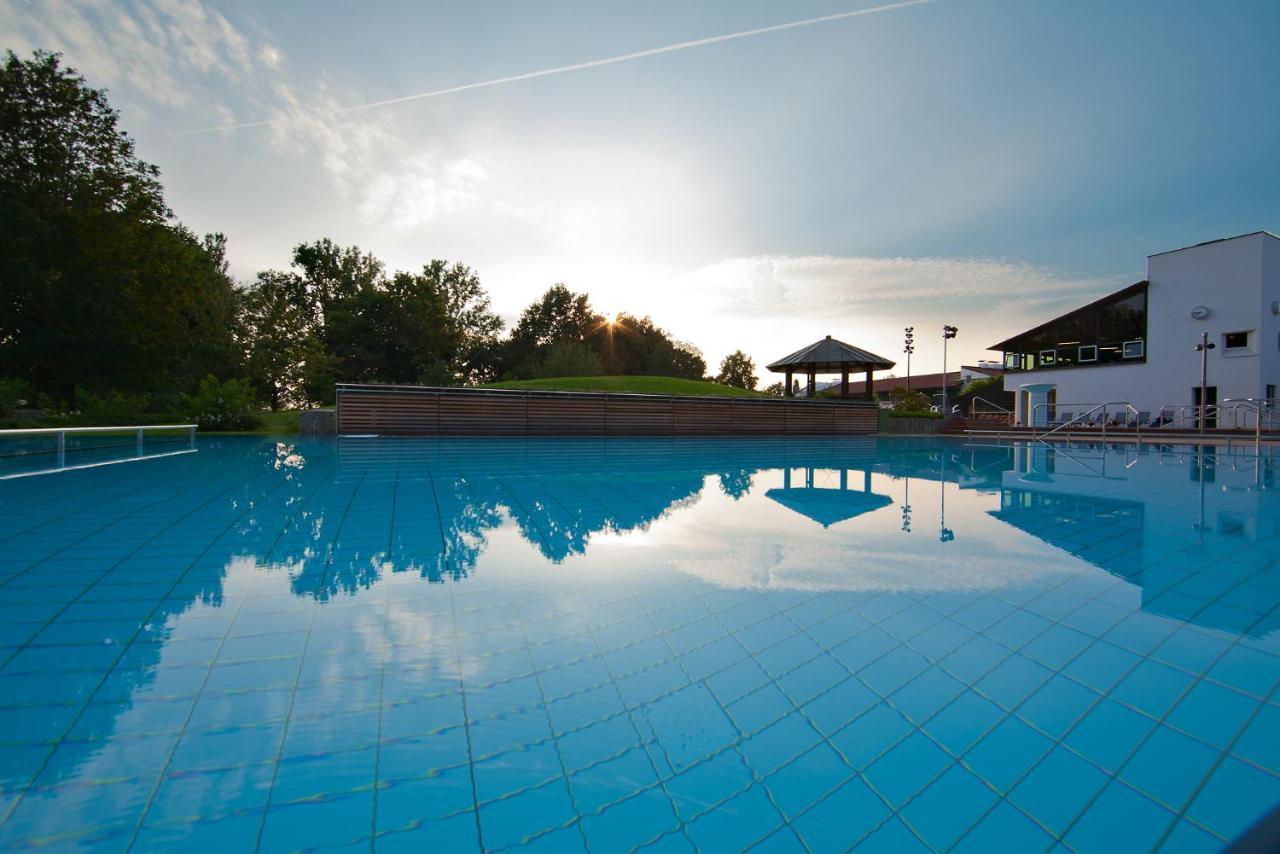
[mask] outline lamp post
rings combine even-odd
[[[1198,412],[1198,421],[1199,433],[1203,436],[1205,432],[1207,384],[1207,356],[1209,350],[1215,349],[1215,344],[1209,341],[1208,332],[1202,332],[1202,340],[1194,349],[1201,354],[1201,367],[1200,388]]]
[[[943,422],[945,423],[950,414],[948,400],[947,371],[947,341],[956,337],[958,331],[957,327],[949,325],[944,325],[943,330],[943,371],[942,375],[943,389]]]
[[[906,327],[904,330],[905,334],[904,345],[904,352],[906,355],[907,368],[906,366],[906,387],[908,391],[911,389],[911,355],[914,351],[914,327]]]

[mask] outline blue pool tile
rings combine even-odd
[[[1280,655],[1265,652],[1240,645],[1236,645],[1227,651],[1209,671],[1209,677],[1226,685],[1261,698],[1269,695],[1280,682]]]
[[[1280,802],[1280,778],[1249,766],[1229,756],[1213,773],[1208,782],[1192,802],[1187,811],[1188,816],[1226,839],[1234,839]]]
[[[1121,783],[1113,781],[1102,792],[1066,835],[1065,840],[1068,845],[1083,851],[1124,850],[1152,850],[1162,838],[1175,817],[1173,813]]]
[[[526,839],[572,823],[576,816],[565,780],[561,778],[538,788],[525,790],[511,797],[483,805],[480,810],[480,821],[485,847],[497,848],[520,844]]]
[[[377,812],[377,830],[381,832],[412,829],[420,825],[447,821],[447,817],[465,814],[471,823],[471,836],[475,835],[474,805],[470,770],[463,765],[416,778],[387,781],[381,780],[376,794]]]
[[[694,685],[685,688],[646,707],[643,712],[677,771],[718,750],[735,738],[736,732],[732,724],[709,691],[701,685]],[[698,720],[700,725],[692,733],[685,724],[687,720]]]
[[[578,814],[586,815],[598,812],[608,805],[658,784],[659,778],[647,752],[643,748],[637,747],[628,750],[620,755],[570,774],[570,787]]]
[[[297,850],[322,846],[359,845],[368,846],[371,834],[373,810],[373,794],[371,790],[344,796],[312,801],[273,806],[265,813],[261,833],[261,847],[270,850]]]
[[[769,683],[726,706],[726,710],[740,732],[746,735],[751,735],[779,720],[796,709],[794,703],[774,683]]]
[[[1044,829],[1007,801],[1001,801],[957,842],[954,851],[978,854],[998,850],[1021,851],[1045,851],[1053,844],[1053,840]]]
[[[858,671],[857,676],[872,689],[885,698],[928,669],[930,665],[926,658],[905,647],[895,649]]]
[[[974,686],[977,690],[1005,709],[1012,709],[1016,707],[1048,680],[1054,674],[1050,670],[1020,655],[1015,654],[1004,660],[986,675],[976,682]]]
[[[757,733],[743,739],[738,748],[751,768],[760,776],[766,776],[797,757],[819,742],[821,736],[800,713],[794,712]]]
[[[582,819],[582,831],[589,845],[595,850],[630,850],[646,843],[656,841],[658,837],[677,828],[678,821],[667,796],[660,788],[649,788],[612,805],[599,814],[588,815]]]
[[[763,787],[757,785],[719,805],[715,810],[706,813],[688,825],[687,832],[696,845],[702,849],[741,850],[771,834],[782,822],[782,817],[768,799]]]
[[[849,677],[819,696],[804,704],[804,713],[823,734],[830,735],[837,731],[880,701],[879,697],[856,677]]]
[[[1201,680],[1180,700],[1166,719],[1166,723],[1221,749],[1225,749],[1235,738],[1240,729],[1259,706],[1258,701],[1226,688]]]
[[[1208,854],[1221,851],[1224,846],[1223,841],[1210,833],[1186,820],[1181,820],[1175,826],[1160,850],[1174,854]]]
[[[892,853],[917,851],[924,852],[930,850],[919,839],[902,821],[895,817],[890,817],[861,842],[857,847],[859,851]]]
[[[619,755],[641,744],[641,735],[637,732],[635,720],[631,714],[624,713],[595,723],[561,736],[555,742],[565,767],[571,771],[584,768]]]
[[[1144,660],[1112,690],[1111,697],[1157,718],[1162,718],[1191,684],[1194,678],[1184,672],[1156,661]]]
[[[1275,774],[1280,776],[1280,715],[1280,708],[1270,705],[1263,705],[1233,748],[1235,754]]]
[[[477,797],[481,804],[497,799],[518,791],[542,785],[562,776],[562,772],[558,750],[552,742],[544,742],[477,761],[473,766]]]
[[[1079,683],[1060,675],[1055,675],[1024,702],[1017,710],[1018,716],[1052,738],[1059,739],[1100,699],[1100,695]]]
[[[1185,625],[1174,633],[1163,643],[1153,651],[1152,658],[1195,674],[1202,673],[1230,647],[1228,642]]]
[[[925,731],[955,755],[963,754],[1004,718],[1005,713],[991,702],[972,691],[965,691],[923,725]]]
[[[898,712],[886,703],[879,703],[832,736],[831,741],[856,768],[864,768],[874,759],[887,751],[913,730],[911,724]]]
[[[840,785],[854,773],[835,750],[825,743],[820,743],[767,777],[764,782],[774,801],[788,818],[793,818],[811,806]]]
[[[1154,721],[1110,699],[1105,699],[1087,714],[1067,736],[1064,743],[1103,768],[1115,773],[1138,745],[1156,725]]]
[[[666,782],[666,788],[682,821],[689,821],[743,792],[753,784],[753,775],[738,752],[734,750],[727,750],[689,768]]]
[[[847,669],[856,672],[899,645],[898,641],[880,629],[873,627],[832,648],[831,652]]]
[[[1061,834],[1107,782],[1107,775],[1062,747],[1057,747],[1032,769],[1028,775],[1010,793],[1011,800],[1056,834]]]
[[[1165,726],[1159,726],[1134,754],[1128,763],[1120,770],[1120,777],[1151,797],[1173,809],[1181,809],[1188,799],[1196,790],[1217,761],[1219,755],[1217,751]]]
[[[1028,642],[1021,650],[1022,654],[1046,666],[1056,670],[1061,668],[1082,651],[1093,640],[1091,636],[1072,628],[1059,624],[1052,624],[1043,633]]]
[[[889,701],[909,718],[918,724],[930,718],[948,703],[965,691],[964,685],[938,667],[931,667],[914,678],[889,696]]]
[[[379,835],[374,842],[374,849],[379,852],[466,851],[480,851],[480,846],[476,819],[474,813],[469,812],[452,817],[422,822],[406,829]]]
[[[900,807],[926,786],[950,764],[951,759],[944,751],[925,735],[915,732],[902,741],[868,768],[866,774],[870,783],[896,807]]]
[[[1064,673],[1100,692],[1107,692],[1136,667],[1141,660],[1136,654],[1117,646],[1100,641],[1084,651],[1063,669]]]
[[[996,802],[998,796],[971,773],[958,765],[953,765],[903,809],[901,815],[932,848],[940,850],[947,849],[963,834]]]
[[[889,810],[861,777],[854,777],[791,823],[812,851],[846,850],[868,834],[889,815]]]
[[[155,825],[148,824],[138,830],[135,845],[140,850],[172,850],[182,848],[197,848],[228,851],[253,849],[257,843],[262,822],[262,817],[259,811],[194,821],[186,821]]]

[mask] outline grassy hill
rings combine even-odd
[[[768,396],[761,392],[751,391],[711,382],[659,376],[597,376],[593,377],[564,377],[506,381],[487,384],[483,388],[577,391],[619,392],[653,394],[740,397],[755,397]]]

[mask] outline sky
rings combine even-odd
[[[762,366],[828,334],[902,362],[903,327],[916,329],[912,373],[941,370],[943,323],[961,330],[948,349],[948,367],[997,357],[986,346],[1144,276],[1146,255],[1209,239],[1280,227],[1280,50],[1280,3],[1243,0],[918,0],[808,0],[379,2],[0,0],[0,45],[21,54],[50,48],[107,93],[143,158],[159,166],[169,203],[188,228],[228,235],[232,273],[243,283],[265,269],[287,267],[293,245],[325,237],[372,252],[394,269],[415,269],[436,257],[472,266],[508,324],[553,282],[589,293],[597,310],[645,315],[703,351],[713,372],[723,355],[740,348],[753,357],[765,383],[777,379]]]

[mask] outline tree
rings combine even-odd
[[[445,261],[436,259],[423,267],[422,276],[432,283],[443,299],[446,320],[457,339],[457,351],[453,359],[453,369],[456,379],[465,383],[480,383],[496,378],[498,367],[496,363],[498,335],[503,326],[502,320],[492,310],[489,296],[472,270],[461,263],[450,265]]]
[[[562,284],[555,284],[523,311],[504,349],[504,373],[520,378],[533,376],[553,345],[566,342],[582,342],[595,330],[604,325],[604,320],[591,308],[587,294],[575,294]]]
[[[302,280],[296,274],[268,271],[259,274],[254,284],[239,295],[239,310],[237,314],[237,340],[244,354],[246,372],[254,390],[274,411],[284,404],[300,403],[306,396],[301,386],[302,378],[301,372],[309,346],[314,340],[310,335],[310,320],[305,305]]]
[[[716,381],[722,384],[751,390],[756,387],[758,379],[753,373],[755,369],[753,360],[739,349],[723,359],[720,368]]]
[[[618,315],[613,322],[599,325],[591,330],[589,340],[600,353],[607,374],[656,375],[700,379],[706,374],[706,365],[699,351],[690,345],[675,340],[648,317],[639,318],[624,313]]]
[[[604,373],[600,358],[592,349],[582,342],[562,341],[547,347],[546,355],[533,372],[535,377],[583,377],[598,376]]]
[[[225,239],[215,235],[201,241],[174,220],[163,199],[157,168],[136,157],[133,140],[118,127],[118,116],[101,90],[91,89],[73,69],[62,67],[59,55],[40,51],[27,61],[8,51],[0,76],[0,258],[4,259],[0,293],[0,374],[29,380],[37,391],[70,401],[78,387],[91,391],[121,389],[162,393],[173,400],[208,373],[224,378],[239,370],[231,332],[236,295],[225,267]]]

